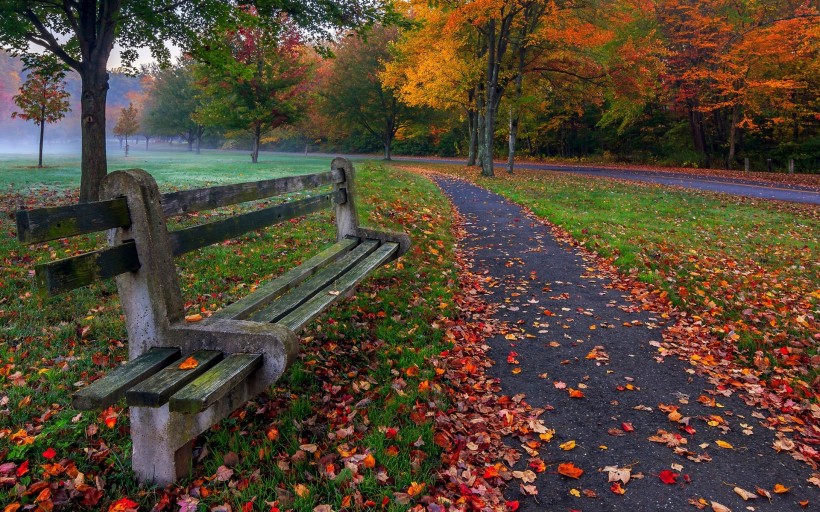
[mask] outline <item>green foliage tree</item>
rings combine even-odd
[[[199,89],[195,85],[194,69],[195,63],[189,59],[183,59],[174,66],[163,70],[156,66],[150,70],[150,81],[147,87],[149,98],[148,103],[149,107],[145,115],[146,128],[153,134],[164,136],[181,136],[187,140],[189,152],[196,146],[196,153],[200,152],[201,140],[204,130],[204,126],[194,120],[193,116],[201,104],[201,97]]]
[[[128,155],[129,150],[128,139],[129,135],[134,135],[140,130],[139,118],[139,112],[133,104],[129,102],[129,106],[121,109],[117,122],[113,130],[114,134],[125,138],[125,154]]]
[[[231,1],[215,0],[7,0],[0,3],[0,44],[22,54],[36,54],[39,47],[56,56],[80,75],[82,84],[81,103],[82,145],[80,202],[92,201],[98,199],[100,182],[107,172],[105,140],[105,109],[108,86],[107,64],[115,43],[121,45],[123,61],[128,65],[136,59],[137,48],[146,47],[162,62],[168,62],[169,54],[166,43],[171,42],[187,49],[195,49],[204,35],[240,22],[234,5],[246,3],[242,0]],[[382,0],[309,0],[302,2],[283,2],[279,0],[256,0],[261,19],[271,24],[278,23],[282,14],[289,14],[297,25],[320,37],[340,28],[368,25],[390,13],[392,9]]]
[[[332,117],[350,120],[381,141],[384,149],[384,159],[391,160],[392,144],[397,132],[403,127],[408,126],[419,110],[408,106],[401,101],[393,88],[383,83],[380,76],[385,70],[385,63],[391,60],[390,46],[398,37],[398,30],[394,27],[376,26],[366,39],[356,35],[347,36],[335,51],[335,55],[327,81],[321,93],[323,100],[321,104],[326,113]]]
[[[198,68],[199,82],[201,88],[200,105],[193,117],[194,121],[205,126],[220,126],[228,129],[249,132],[252,139],[252,162],[257,163],[263,134],[298,119],[301,114],[305,99],[303,84],[311,68],[303,56],[304,49],[296,26],[283,19],[278,28],[245,26],[211,43],[207,52],[202,53],[208,64]]]
[[[43,168],[43,149],[45,124],[56,122],[63,118],[70,109],[68,99],[69,95],[65,89],[65,69],[52,60],[39,60],[29,63],[26,68],[29,72],[27,79],[21,86],[18,93],[14,98],[14,102],[22,110],[13,112],[11,117],[31,121],[40,128],[39,139],[38,167]]]

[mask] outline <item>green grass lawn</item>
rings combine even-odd
[[[0,492],[0,502],[27,505],[49,501],[66,509],[104,509],[125,496],[149,509],[168,500],[181,504],[198,502],[201,509],[228,503],[236,510],[250,502],[248,510],[269,510],[273,501],[282,509],[311,510],[322,504],[336,509],[377,506],[390,510],[406,510],[393,493],[406,493],[414,483],[431,485],[440,460],[431,419],[419,413],[420,404],[447,408],[438,373],[426,362],[448,346],[444,339],[444,320],[454,313],[452,297],[456,286],[449,207],[439,191],[424,178],[372,164],[357,164],[362,224],[408,231],[415,246],[406,256],[369,277],[353,298],[334,307],[302,334],[302,355],[270,392],[251,402],[198,439],[193,477],[165,490],[136,486],[131,473],[127,410],[120,404],[107,413],[117,419],[71,409],[69,395],[82,384],[110,370],[126,358],[127,339],[114,283],[105,282],[54,298],[42,298],[31,289],[33,265],[103,244],[99,235],[25,247],[16,242],[13,217],[4,213],[0,223],[0,461],[8,464]],[[235,243],[213,246],[177,259],[186,311],[209,314],[332,243],[335,232],[327,212],[249,234]],[[111,168],[143,167],[156,175],[162,189],[184,188],[328,170],[330,159],[262,155],[262,162],[253,167],[245,153],[207,153],[198,156],[184,153],[158,152],[113,160]],[[23,168],[20,158],[0,159],[0,210],[11,213],[20,203],[32,207],[72,202],[78,181],[76,161],[42,170]],[[234,454],[239,455],[231,476],[214,477]],[[184,218],[182,224],[202,219]]]

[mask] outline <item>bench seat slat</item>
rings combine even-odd
[[[176,348],[154,348],[123,365],[116,368],[103,377],[75,393],[72,398],[72,405],[77,409],[83,410],[100,409],[110,406],[122,397],[128,389],[159,371],[180,355],[180,350]]]
[[[275,322],[311,298],[321,290],[330,285],[342,275],[361,261],[377,248],[379,241],[367,240],[362,243],[343,257],[327,267],[297,287],[292,289],[268,306],[259,310],[246,319],[253,321]]]
[[[278,277],[265,283],[248,295],[227,306],[213,315],[214,317],[228,319],[241,319],[265,306],[309,277],[315,274],[322,268],[336,261],[358,244],[358,239],[352,238],[347,238],[335,244]]]
[[[329,208],[338,197],[338,193],[328,193],[315,195],[304,199],[288,202],[260,210],[234,216],[221,220],[171,232],[170,237],[174,256],[178,256],[197,249],[239,236],[248,232],[315,212],[325,208]]]
[[[73,289],[92,284],[96,281],[113,277],[126,272],[138,270],[140,265],[134,241],[128,241],[123,244],[39,265],[35,267],[37,288],[50,296],[60,294]]]
[[[126,392],[126,400],[129,406],[137,406],[158,407],[166,403],[171,395],[217,364],[223,357],[222,352],[211,350],[202,350],[194,352],[191,356],[198,362],[196,368],[184,369],[178,368],[185,359],[181,358],[172,363],[152,376],[133,387]]]
[[[202,411],[230,392],[262,364],[262,355],[256,354],[235,353],[227,357],[212,368],[171,396],[169,403],[170,411],[190,414]]]
[[[16,215],[18,239],[22,242],[30,244],[99,231],[112,228],[128,226],[131,222],[126,200],[122,197],[117,199],[55,207],[50,207],[27,210],[19,210]]]
[[[162,202],[163,212],[166,217],[170,217],[261,199],[302,190],[316,188],[333,183],[338,183],[344,180],[343,174],[338,169],[328,172],[305,175],[292,176],[255,182],[249,182],[167,193],[162,195]]]
[[[343,297],[376,269],[391,259],[399,251],[399,245],[395,243],[385,243],[360,263],[350,270],[329,287],[323,290],[308,301],[281,319],[278,323],[296,332],[318,316],[333,303]]]

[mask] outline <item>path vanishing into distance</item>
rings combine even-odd
[[[773,184],[753,180],[733,179],[727,177],[703,176],[665,171],[661,172],[628,168],[616,169],[590,166],[556,165],[521,162],[515,164],[516,168],[522,169],[579,174],[594,177],[604,177],[659,184],[764,199],[820,205],[820,191],[807,187],[797,185]],[[397,161],[439,164],[457,164],[466,165],[466,160],[446,158],[429,159],[410,157],[393,157]],[[506,171],[505,164],[498,163],[496,173],[502,176]],[[354,158],[363,158],[358,155]]]
[[[809,466],[773,449],[776,434],[760,423],[769,412],[752,409],[735,396],[716,393],[714,387],[674,356],[661,357],[657,348],[665,326],[662,317],[629,301],[579,251],[555,240],[549,227],[500,196],[465,181],[438,175],[435,180],[465,219],[466,238],[459,243],[474,272],[485,280],[488,302],[500,305],[494,316],[521,332],[515,339],[500,335],[488,340],[495,365],[488,372],[500,381],[503,395],[524,394],[529,405],[546,410],[539,418],[555,433],[553,439],[520,460],[513,469],[525,471],[531,456],[543,459],[548,467],[534,478],[538,495],[525,494],[519,479],[512,480],[505,494],[508,500],[519,500],[523,511],[692,511],[695,503],[707,511],[789,511],[820,510],[820,489],[806,482],[813,472]],[[557,474],[557,465],[569,462],[585,471],[577,480]],[[690,419],[686,427],[669,416],[679,414]],[[770,492],[771,499],[756,494],[757,488]],[[747,502],[740,496],[748,491]]]

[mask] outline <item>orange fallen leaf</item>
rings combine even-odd
[[[375,457],[371,454],[369,454],[364,458],[363,463],[365,468],[371,469],[375,466],[376,462]]]
[[[571,388],[569,388],[569,397],[572,398],[584,398],[584,395],[585,396],[583,392],[579,390]]]
[[[309,495],[310,494],[310,490],[305,485],[301,484],[296,484],[294,487],[294,491],[298,496],[303,498]]]
[[[194,315],[189,315],[185,316],[185,321],[190,323],[202,321],[203,317],[201,314],[192,314]]]
[[[621,484],[620,482],[614,482],[611,486],[610,488],[613,493],[621,495],[625,494],[626,490]]]
[[[720,447],[726,449],[733,449],[733,445],[725,441],[721,440],[716,440],[715,443]]]
[[[559,465],[557,470],[560,475],[566,476],[570,478],[578,479],[585,471],[577,467],[573,463],[567,462],[569,463],[563,463]]]
[[[182,362],[178,367],[179,369],[184,370],[192,369],[196,368],[199,364],[197,360],[192,356],[190,356]]]
[[[774,486],[773,491],[774,492],[778,494],[784,494],[789,492],[791,488],[790,487],[786,487],[779,483]]]
[[[426,484],[424,483],[411,482],[411,484],[407,490],[407,494],[411,496],[417,495],[424,491]]]

